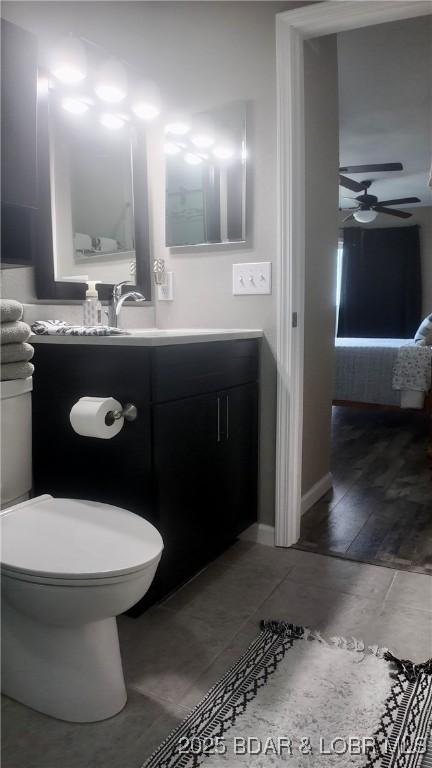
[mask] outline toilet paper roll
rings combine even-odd
[[[123,416],[117,420],[106,422],[106,417],[110,411],[122,410],[122,406],[118,401],[111,397],[88,397],[81,397],[70,411],[70,422],[75,432],[80,435],[104,439],[110,439],[119,433],[123,426],[124,420]]]

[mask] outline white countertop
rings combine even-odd
[[[257,329],[164,329],[150,328],[148,329],[130,329],[127,335],[102,336],[40,335],[32,334],[29,340],[30,344],[71,344],[127,346],[141,346],[152,347],[179,344],[185,344],[203,342],[261,338],[264,331]]]

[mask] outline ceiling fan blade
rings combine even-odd
[[[363,184],[348,178],[340,174],[339,179],[340,185],[355,192],[364,192],[365,188]]]
[[[384,163],[382,164],[356,165],[342,167],[338,170],[343,173],[364,173],[375,172],[396,171],[400,171],[404,169],[401,163]]]
[[[408,197],[406,198],[398,199],[382,201],[379,201],[379,205],[383,206],[396,205],[400,205],[412,203],[418,203],[422,201],[417,197]]]
[[[390,208],[383,207],[382,205],[375,205],[372,209],[380,213],[384,213],[390,215],[401,218],[410,218],[413,214],[402,211],[394,210]]]

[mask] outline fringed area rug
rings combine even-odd
[[[303,768],[354,766],[360,768],[432,768],[431,756],[428,750],[432,713],[432,661],[419,664],[397,659],[386,649],[365,646],[362,642],[340,638],[324,638],[320,633],[284,622],[263,621],[261,633],[231,669],[145,763],[145,768],[194,768],[204,762],[210,768],[288,766]]]

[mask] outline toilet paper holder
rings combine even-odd
[[[137,419],[138,414],[138,410],[136,406],[132,403],[126,403],[124,407],[120,410],[109,411],[106,415],[105,419],[105,423],[109,426],[115,421],[123,418],[127,421],[131,422]]]

